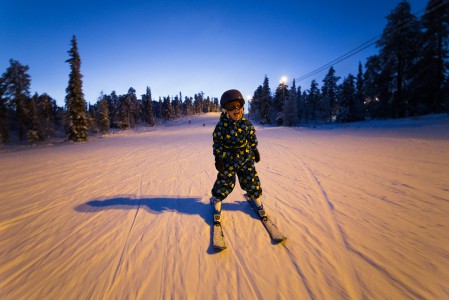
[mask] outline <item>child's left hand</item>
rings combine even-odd
[[[258,163],[260,160],[260,154],[257,148],[253,150],[255,158],[255,162]]]

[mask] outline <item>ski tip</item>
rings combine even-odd
[[[220,252],[228,248],[226,247],[228,246],[218,246],[214,245],[213,247],[215,251],[216,250],[218,252]]]
[[[283,236],[281,237],[280,237],[273,239],[273,242],[276,244],[281,243],[287,240],[287,237]]]

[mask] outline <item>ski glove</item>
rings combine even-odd
[[[260,160],[260,154],[257,148],[253,150],[253,152],[255,157],[255,161],[257,164]]]
[[[224,165],[224,163],[222,159],[218,157],[215,157],[215,167],[219,173],[223,173],[225,168]]]

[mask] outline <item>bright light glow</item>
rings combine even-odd
[[[285,76],[283,76],[280,81],[281,84],[286,84],[287,80],[287,77]]]

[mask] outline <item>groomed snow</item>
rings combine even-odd
[[[190,124],[186,119],[167,126],[122,132],[84,143],[66,143],[50,147],[37,147],[19,151],[4,148],[0,154],[0,299],[449,299],[449,116],[441,115],[393,121],[377,121],[355,124],[345,127],[323,127],[315,129],[256,126],[261,160],[257,167],[264,191],[263,199],[268,212],[288,238],[286,242],[274,246],[237,187],[223,205],[224,229],[229,248],[217,254],[211,247],[211,223],[210,190],[216,175],[212,153],[212,133],[219,116],[213,113],[195,117]]]

